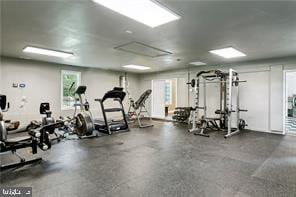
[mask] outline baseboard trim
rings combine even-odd
[[[260,130],[253,130],[247,129],[248,131],[257,132],[267,133],[271,134],[282,135],[288,135],[286,134],[277,132],[268,130],[264,131]],[[152,120],[166,122],[177,122],[177,121],[165,119],[159,118],[152,118]]]
[[[256,130],[251,130],[249,131],[260,132],[272,134],[282,135],[286,135],[283,133],[281,133],[273,131],[267,130],[268,131]]]

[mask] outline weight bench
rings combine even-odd
[[[197,135],[205,137],[209,137],[209,135],[204,133],[205,130],[211,128],[209,129],[220,130],[219,124],[216,122],[222,120],[219,118],[215,118],[205,117],[207,118],[202,118],[200,124],[200,129],[199,127],[200,131],[199,132],[195,132],[194,135]]]

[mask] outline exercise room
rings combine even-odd
[[[51,197],[141,197],[296,197],[296,1],[257,1],[141,0],[0,0],[0,8],[0,151],[0,196]]]

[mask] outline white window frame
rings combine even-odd
[[[77,71],[66,70],[62,70],[61,73],[61,100],[60,98],[61,104],[61,110],[70,110],[74,108],[74,106],[64,106],[64,104],[63,100],[64,102],[63,98],[64,100],[63,88],[64,80],[63,82],[63,77],[66,73],[67,74],[77,75],[78,81],[77,80],[77,85],[78,87],[81,83],[81,72]]]
[[[166,80],[165,81],[166,84],[168,82],[169,83],[170,91],[170,99],[168,104],[165,102],[165,106],[166,105],[172,105],[173,101],[172,99],[173,95],[173,93],[172,80],[170,79]]]

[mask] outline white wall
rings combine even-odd
[[[215,66],[217,67],[208,66],[184,69],[167,72],[156,73],[152,74],[146,74],[141,77],[141,89],[151,88],[151,80],[156,79],[183,78],[187,78],[189,72],[190,78],[194,77],[197,72],[201,70],[220,69],[226,70],[232,68],[239,72],[241,80],[247,80],[247,83],[242,83],[240,89],[240,101],[241,108],[245,108],[249,110],[247,113],[242,113],[242,117],[247,121],[249,129],[254,130],[268,132],[282,132],[283,128],[282,119],[283,121],[283,69],[291,69],[296,68],[296,58],[291,59],[273,60],[256,62],[237,65]],[[219,93],[216,92],[217,88],[215,85],[210,85],[207,92],[208,100],[208,106],[212,112],[209,112],[209,116],[214,115],[213,110],[217,108],[218,105]],[[193,105],[194,94],[190,93],[190,98],[189,105]]]
[[[2,91],[2,85],[1,81],[2,75],[2,62],[0,58],[0,94]]]
[[[26,124],[33,119],[40,120],[39,109],[40,102],[50,102],[52,111],[54,116],[57,117],[60,115],[72,115],[72,111],[61,111],[61,70],[69,70],[81,72],[81,84],[86,85],[88,89],[87,90],[86,95],[91,106],[91,110],[94,116],[101,116],[98,103],[93,102],[95,98],[101,98],[106,91],[110,90],[115,86],[119,86],[119,76],[124,73],[103,70],[99,69],[90,69],[78,67],[34,61],[2,57],[1,60],[0,83],[2,87],[1,94],[6,94],[11,106],[10,111],[4,114],[6,119],[20,120],[22,124]],[[139,96],[138,89],[139,79],[137,75],[129,74],[130,87],[130,91],[136,98]],[[17,88],[12,88],[12,83],[25,83],[27,87],[23,89]],[[23,109],[20,108],[21,100],[22,96],[26,96],[28,102]],[[127,99],[125,99],[125,108],[126,107]]]
[[[296,72],[291,72],[287,73],[286,77],[287,91],[287,96],[289,97],[293,97],[291,96],[296,95]]]
[[[20,120],[24,122],[35,119],[40,119],[39,111],[39,103],[47,101],[51,103],[52,110],[55,116],[66,114],[71,114],[71,112],[61,111],[60,106],[61,70],[69,70],[80,71],[82,76],[82,84],[88,85],[87,96],[91,106],[91,110],[95,117],[100,115],[99,106],[93,100],[102,96],[108,90],[119,84],[119,75],[124,73],[95,69],[91,69],[26,60],[0,57],[0,93],[7,94],[9,100],[11,104],[11,110],[5,114],[7,119],[11,119]],[[242,113],[242,117],[247,121],[249,129],[268,132],[279,132],[282,130],[283,88],[282,69],[287,70],[296,69],[296,59],[287,59],[258,62],[236,65],[199,67],[156,73],[139,75],[129,74],[129,91],[136,100],[142,92],[151,87],[151,80],[156,79],[169,79],[176,78],[180,79],[177,87],[187,89],[187,84],[181,84],[185,78],[187,82],[189,72],[191,79],[199,70],[207,70],[215,68],[220,69],[224,69],[233,68],[240,73],[240,79],[249,81],[241,85],[241,107],[250,110],[246,113]],[[218,107],[216,89],[214,86],[209,88],[208,95],[213,103],[209,103],[212,109]],[[11,87],[13,82],[27,84],[27,88],[23,89],[15,89]],[[20,102],[22,96],[26,96],[29,101],[23,110],[19,108]],[[184,91],[179,91],[178,100],[180,100],[184,97],[183,101],[187,100],[187,95],[184,95]],[[193,103],[193,94],[190,95],[188,106]],[[147,102],[148,109],[151,110],[151,96]]]

